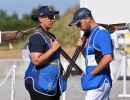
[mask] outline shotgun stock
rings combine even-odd
[[[2,42],[9,41],[16,39],[16,35],[18,31],[5,31],[3,32],[2,30],[1,35],[1,40]]]
[[[130,33],[130,23],[124,23],[110,24],[106,24],[98,23],[98,24],[107,29],[109,29],[107,30],[111,33],[114,33],[115,31],[122,30],[127,30],[128,29]]]
[[[17,39],[19,39],[23,38],[24,35],[31,34],[34,32],[35,28],[29,28],[29,29],[22,31],[2,31],[1,34],[1,38],[2,42],[9,41]]]

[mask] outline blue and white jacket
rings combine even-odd
[[[112,54],[113,56],[113,49],[111,37],[109,31],[104,28],[98,25],[92,29],[91,28],[91,32],[90,35],[88,39],[88,43],[85,48],[85,60],[86,70],[86,74],[90,74],[90,73],[99,63],[103,56],[104,55],[108,54]],[[106,65],[105,69],[103,69],[100,73],[96,74],[96,76],[101,75],[107,76],[105,77],[108,78],[109,81],[112,86],[112,82],[110,74],[110,69],[109,65],[110,64]],[[103,83],[103,80],[102,81]]]

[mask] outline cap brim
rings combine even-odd
[[[59,11],[53,11],[48,13],[44,14],[47,16],[56,15],[54,14],[59,14]]]
[[[76,20],[72,20],[69,24],[69,26],[73,26],[79,23],[80,21],[80,19]]]
[[[59,14],[59,11],[54,11],[53,10],[54,14]]]

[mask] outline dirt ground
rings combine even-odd
[[[0,59],[11,59],[20,58],[18,59],[22,58],[22,50],[17,49],[13,49],[11,50],[0,50]],[[63,48],[66,52],[66,53],[70,55],[68,56],[72,56],[73,52],[74,52],[75,48]]]
[[[0,53],[0,59],[9,59],[22,58],[22,50],[1,50]]]

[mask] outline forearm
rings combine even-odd
[[[106,65],[110,63],[112,60],[113,59],[111,54],[107,54],[106,56],[105,54],[97,66],[90,74],[96,74],[100,72],[104,69],[105,69]]]
[[[53,48],[50,48],[49,50],[44,53],[32,53],[31,56],[33,64],[37,66],[41,66],[42,64],[47,63],[49,59],[55,51]]]

